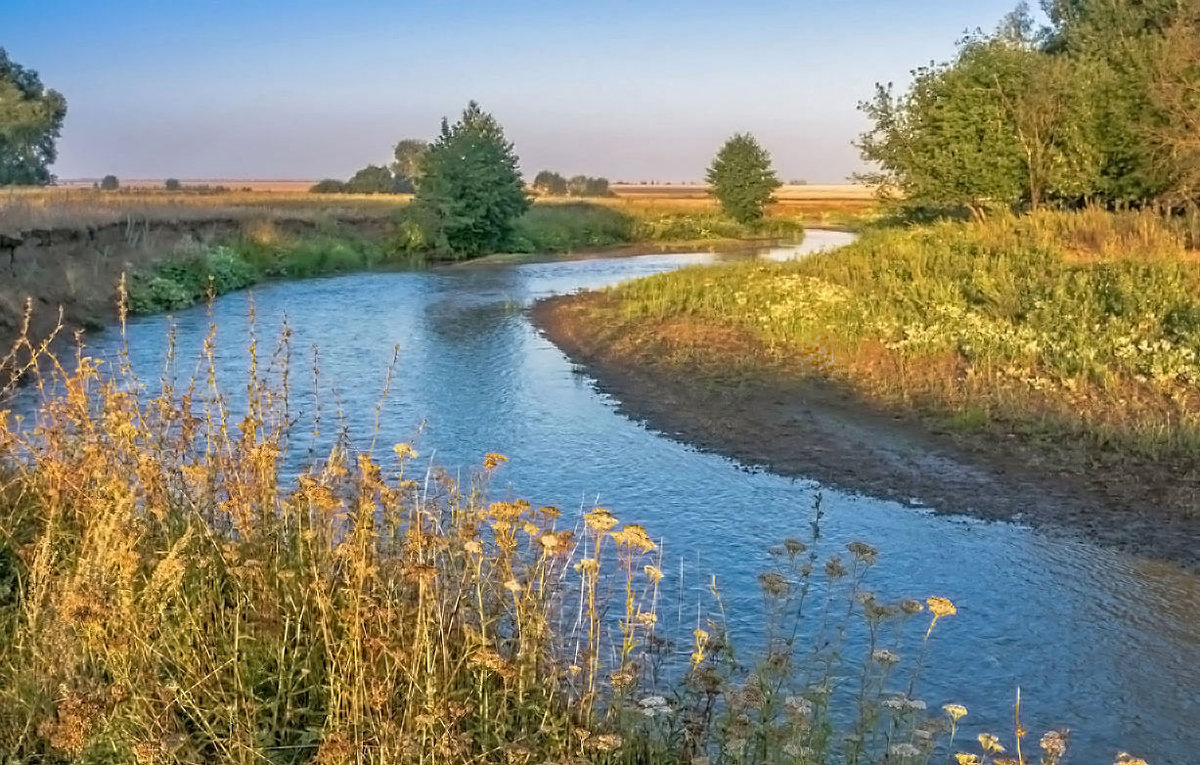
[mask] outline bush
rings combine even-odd
[[[120,186],[119,179],[114,175],[109,174],[103,177],[99,185],[99,189],[106,191],[116,191]]]

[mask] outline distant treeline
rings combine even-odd
[[[393,194],[410,194],[415,192],[416,183],[422,172],[422,162],[429,149],[429,143],[419,139],[404,139],[397,144],[393,152],[394,159],[390,166],[369,165],[359,170],[349,180],[323,179],[309,190],[314,193]]]
[[[878,85],[875,97],[860,106],[874,124],[859,140],[863,156],[880,170],[861,178],[891,190],[910,207],[935,212],[960,210],[982,215],[995,208],[1022,210],[1093,203],[1111,207],[1155,205],[1173,209],[1194,208],[1200,199],[1200,37],[1200,0],[1046,0],[1044,23],[1023,3],[991,34],[978,31],[963,38],[954,61],[917,68],[911,89],[898,96],[891,85]]]
[[[536,193],[546,196],[597,197],[613,196],[608,178],[577,175],[568,179],[556,172],[548,170],[542,170],[535,176],[532,187]]]

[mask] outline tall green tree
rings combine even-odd
[[[877,172],[865,174],[864,179],[902,199],[909,206],[935,211],[966,209],[979,216],[992,208],[1037,208],[1049,199],[1076,199],[1090,195],[1099,182],[1101,160],[1098,155],[1093,84],[1082,65],[1041,51],[1029,14],[1020,11],[1007,18],[994,35],[975,34],[963,40],[953,62],[918,68],[909,92],[897,96],[891,86],[877,86],[876,98],[859,106],[874,124],[858,141],[864,158],[877,166]]]
[[[519,161],[512,144],[507,140],[499,123],[472,100],[455,124],[443,119],[440,134],[423,161],[415,199],[417,209],[429,224],[435,242],[450,253],[461,257],[502,250],[510,241],[515,221],[530,205],[519,170]]]
[[[67,109],[66,99],[58,92],[44,87],[37,73],[12,61],[4,49],[0,47],[0,185],[44,185],[53,180],[48,168],[57,158],[56,144]]]
[[[772,167],[770,155],[750,133],[738,133],[729,138],[717,153],[706,174],[706,180],[725,214],[741,223],[753,223],[762,219],[765,206],[771,199],[773,193],[781,184]]]
[[[1200,204],[1200,0],[1188,0],[1180,14],[1164,31],[1154,56],[1150,79],[1149,100],[1160,118],[1143,126],[1151,150],[1156,175],[1165,179],[1165,188],[1161,196],[1163,201],[1172,206],[1186,206],[1195,210]]]

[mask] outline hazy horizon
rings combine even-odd
[[[714,151],[731,132],[752,131],[771,152],[781,179],[840,184],[862,166],[851,142],[866,125],[855,105],[872,94],[875,81],[905,83],[913,67],[952,56],[955,41],[970,27],[992,28],[1015,3],[1009,0],[975,2],[856,0],[838,4],[749,2],[730,9],[719,3],[595,3],[585,7],[539,7],[533,2],[461,3],[456,10],[425,3],[397,4],[368,0],[333,5],[269,0],[249,8],[224,0],[187,8],[140,0],[119,5],[33,0],[10,0],[0,14],[0,47],[68,98],[69,110],[53,172],[62,179],[95,177],[273,179],[345,178],[366,164],[387,162],[395,141],[407,137],[433,138],[444,115],[453,118],[471,98],[496,115],[515,144],[527,177],[544,168],[629,181],[698,182]]]

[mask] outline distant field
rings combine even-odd
[[[410,201],[407,195],[309,194],[310,181],[259,181],[228,179],[206,179],[202,181],[183,180],[185,191],[166,192],[160,179],[123,181],[120,190],[104,192],[93,189],[90,180],[73,181],[46,188],[0,190],[0,231],[89,226],[130,221],[191,220],[218,218],[239,219],[269,217],[305,218],[330,215],[354,218],[384,216]],[[792,185],[779,188],[771,214],[782,217],[801,217],[807,223],[837,225],[870,214],[876,204],[869,188],[850,185]],[[672,215],[715,211],[715,203],[703,185],[641,185],[623,184],[612,187],[616,196],[595,201],[641,213]],[[576,201],[556,198],[545,202]]]

